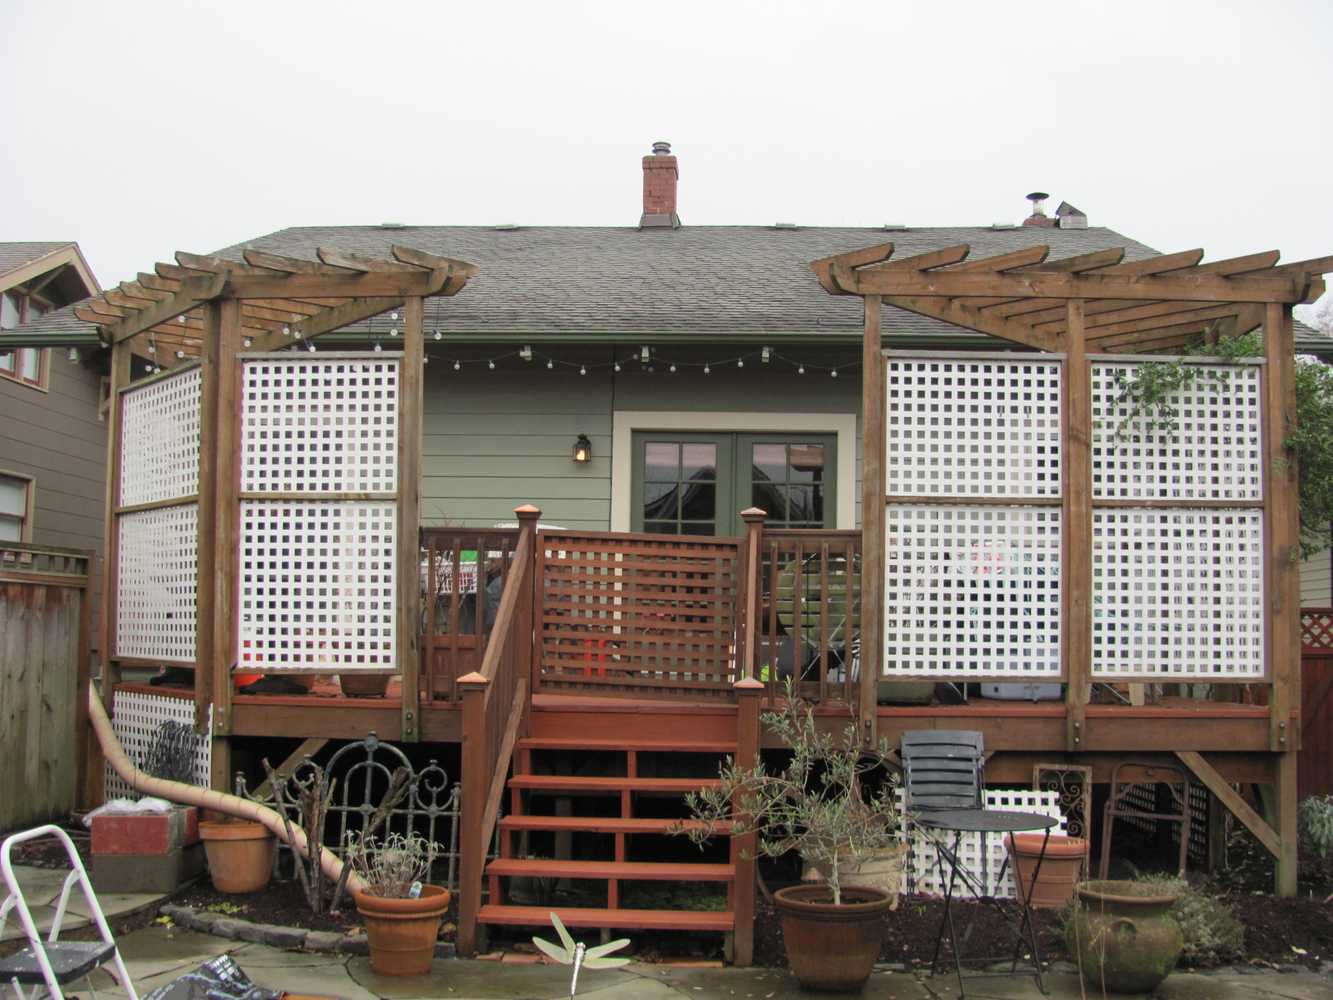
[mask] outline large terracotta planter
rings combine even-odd
[[[210,876],[215,888],[222,893],[246,893],[260,890],[268,884],[272,870],[275,839],[270,831],[260,823],[240,820],[202,821],[198,824],[200,837],[204,843]]]
[[[860,990],[868,978],[879,955],[883,940],[885,915],[892,905],[893,897],[879,889],[843,887],[841,905],[833,905],[830,892],[824,885],[800,885],[778,890],[774,895],[774,904],[780,915],[789,966],[804,989],[853,992]]]
[[[370,950],[370,963],[373,971],[384,976],[424,975],[430,971],[440,924],[451,898],[449,890],[433,885],[424,885],[420,897],[413,899],[387,898],[358,891],[354,893],[357,909],[365,919]]]
[[[1018,833],[1006,836],[1005,843],[1024,895],[1030,895],[1030,904],[1035,908],[1060,908],[1069,902],[1081,877],[1087,854],[1087,839],[1052,834],[1042,857],[1044,833]],[[1034,871],[1037,876],[1036,886],[1032,885]],[[1040,858],[1040,870],[1036,869]]]
[[[1124,993],[1150,993],[1174,968],[1183,947],[1182,930],[1169,912],[1176,899],[1175,894],[1162,894],[1159,886],[1128,881],[1108,880],[1081,883],[1077,888],[1078,899],[1066,930],[1066,943],[1070,953],[1076,957],[1085,983],[1090,989]]]
[[[344,673],[338,675],[340,687],[344,697],[383,697],[386,692],[390,678],[390,674],[380,673]]]

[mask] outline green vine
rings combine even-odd
[[[1117,369],[1115,381],[1119,392],[1115,405],[1124,413],[1115,431],[1116,440],[1127,440],[1141,435],[1148,440],[1159,434],[1168,437],[1177,434],[1180,396],[1185,390],[1203,388],[1221,394],[1230,386],[1231,371],[1217,366],[1191,363],[1190,357],[1204,356],[1232,362],[1263,355],[1262,343],[1257,333],[1190,348],[1183,357],[1140,364],[1131,370]],[[1273,472],[1283,475],[1294,461],[1298,467],[1302,558],[1329,546],[1329,526],[1333,519],[1333,369],[1317,360],[1298,358],[1295,367],[1296,422],[1284,439],[1286,458]]]

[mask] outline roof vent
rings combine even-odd
[[[517,223],[501,223],[493,226],[493,229],[497,231],[512,231],[521,228]]]
[[[993,222],[989,228],[996,231],[1010,230],[1019,228],[1019,225],[1009,222]]]
[[[1089,226],[1086,214],[1063,200],[1056,211],[1056,217],[1059,228],[1064,229],[1085,229]]]
[[[796,230],[798,227],[796,223],[790,222],[775,222],[773,228],[783,230]]]
[[[381,222],[379,228],[385,229],[402,229],[407,228],[405,224],[401,222]]]
[[[906,231],[908,228],[906,224],[902,223],[884,223],[881,228],[885,231]]]
[[[1051,228],[1055,226],[1055,221],[1047,217],[1044,210],[1044,201],[1049,198],[1049,194],[1039,191],[1035,191],[1024,196],[1032,203],[1031,213],[1023,222],[1024,226],[1032,227]]]

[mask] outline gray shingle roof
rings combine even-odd
[[[0,242],[0,277],[5,274],[54,252],[73,245],[73,241],[61,241],[59,242]]]

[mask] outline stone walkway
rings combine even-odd
[[[51,869],[15,864],[14,870],[36,925],[41,932],[48,932],[54,919],[55,909],[64,880],[69,873],[69,868]],[[139,910],[157,906],[163,899],[162,895],[147,893],[98,893],[98,900],[109,923],[114,926],[119,919],[125,918]],[[91,917],[82,892],[76,884],[72,889],[66,915],[62,925],[63,930],[77,930],[91,925]],[[27,938],[16,914],[11,914],[0,936],[0,944]],[[5,895],[4,880],[0,876],[0,903]]]
[[[202,933],[154,926],[124,936],[120,945],[137,988],[142,996],[216,955],[229,951],[249,977],[261,986],[348,1000],[447,998],[451,1000],[559,1000],[567,995],[568,969],[550,966],[482,961],[437,960],[429,976],[386,980],[373,974],[365,958],[279,951],[266,945],[229,942]],[[609,1000],[810,1000],[785,971],[665,967],[633,964],[623,969],[585,972],[580,978],[579,997]],[[1333,979],[1312,973],[1203,975],[1178,973],[1171,976],[1156,995],[1161,1000],[1333,1000]],[[948,975],[922,980],[905,973],[876,973],[861,996],[878,1000],[957,1000],[957,980]],[[970,984],[968,997],[1041,1000],[1032,980],[996,978]],[[1082,1000],[1077,976],[1055,973],[1047,977],[1053,1000]],[[98,996],[121,996],[109,976],[97,973]]]

